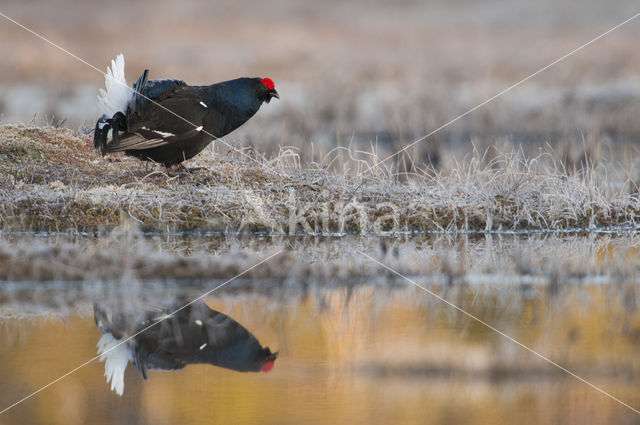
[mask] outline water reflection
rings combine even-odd
[[[105,361],[105,374],[112,390],[122,396],[124,389],[124,374],[128,363],[134,364],[145,379],[148,379],[147,370],[180,370],[189,364],[209,364],[242,372],[270,372],[279,353],[272,353],[269,347],[262,347],[255,336],[232,318],[209,307],[201,300],[185,306],[174,304],[161,309],[134,312],[118,311],[109,311],[104,307],[94,303],[94,321],[103,334],[97,345],[101,361]]]
[[[298,298],[288,295],[219,295],[207,298],[203,310],[223,312],[251,331],[260,341],[282,352],[273,373],[241,373],[208,364],[192,365],[177,373],[147,371],[150,380],[145,381],[135,366],[128,366],[124,378],[125,393],[120,397],[105,384],[104,363],[92,362],[1,416],[0,424],[199,424],[310,424],[343,423],[366,424],[535,424],[546,423],[637,424],[637,414],[432,297],[412,288],[391,289],[372,285],[347,289],[309,290],[308,295]],[[640,330],[638,293],[622,286],[563,284],[554,295],[534,284],[526,290],[512,285],[429,287],[449,300],[634,407],[640,406]],[[0,407],[5,407],[54,380],[96,355],[96,342],[103,336],[95,323],[91,303],[83,304],[81,294],[72,294],[80,313],[50,313],[34,318],[0,313]],[[132,325],[148,319],[149,308],[127,309],[133,320],[124,328],[128,334],[140,326]],[[121,289],[131,304],[139,303],[135,289]],[[84,297],[97,296],[102,301],[108,301],[103,293],[92,292],[84,285]],[[145,294],[168,292],[165,286],[146,287]],[[16,302],[3,311],[21,311],[23,305]],[[121,320],[101,304],[111,322]],[[60,285],[60,294],[70,293],[71,285]],[[149,305],[164,305],[149,298]],[[155,310],[152,318],[167,311]],[[184,292],[171,300],[185,298]]]

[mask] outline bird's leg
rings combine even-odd
[[[119,124],[119,129],[122,131],[128,131],[128,125],[126,117],[123,112],[118,112],[114,115],[113,120],[117,119]]]
[[[194,173],[195,172],[205,170],[209,170],[205,167],[200,166],[196,167],[188,168],[185,166],[186,171],[190,173]]]
[[[102,132],[105,125],[108,120],[108,118],[106,115],[102,115],[98,120],[95,127],[94,134],[94,146],[96,149],[100,147],[100,143],[102,138]]]
[[[207,167],[195,167],[191,168],[187,167],[184,163],[181,163],[168,166],[165,165],[165,169],[168,176],[172,177],[185,176],[193,176],[195,172],[202,170],[207,170]]]
[[[102,128],[100,136],[100,140],[99,145],[102,156],[106,156],[107,139],[108,133],[111,128],[111,124],[110,121],[112,120],[105,120],[105,122]]]
[[[127,131],[128,126],[125,115],[121,112],[116,112],[111,119],[106,115],[102,115],[98,120],[94,132],[94,148],[99,148],[103,157],[106,153],[107,141],[109,131],[112,130],[112,140],[114,145],[119,144],[119,131]]]
[[[127,131],[127,127],[126,118],[122,112],[118,112],[111,118],[112,134],[112,141],[114,145],[119,145],[119,131]]]
[[[181,163],[177,164],[169,165],[164,165],[165,169],[167,175],[171,177],[176,177],[182,174],[184,174],[188,171],[185,166]]]
[[[94,131],[94,139],[93,137],[94,148],[98,148],[99,144],[98,146],[99,137],[101,132],[100,123],[101,125],[101,119],[99,119],[96,123]]]
[[[118,145],[119,143],[119,129],[118,124],[116,119],[114,118],[112,121],[112,141],[113,145]]]

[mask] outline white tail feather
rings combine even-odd
[[[107,378],[107,383],[111,382],[111,390],[115,390],[118,395],[122,396],[124,389],[124,374],[129,361],[133,361],[133,357],[130,349],[126,342],[113,349],[120,341],[116,339],[109,333],[105,333],[101,338],[97,344],[100,361],[105,361],[105,375]]]
[[[111,61],[111,68],[107,67],[107,72],[105,76],[105,86],[106,90],[100,89],[100,93],[98,96],[101,112],[109,117],[113,116],[116,112],[122,112],[126,111],[127,106],[133,95],[132,89],[130,89],[126,81],[124,69],[125,63],[123,54],[119,54],[116,59]]]

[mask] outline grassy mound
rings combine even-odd
[[[0,219],[3,231],[73,231],[92,232],[110,229],[131,218],[147,231],[269,232],[276,234],[308,234],[449,231],[485,231],[529,229],[560,229],[634,224],[640,210],[640,199],[624,183],[607,181],[605,172],[597,167],[570,172],[552,158],[527,159],[517,154],[504,154],[488,162],[479,154],[446,173],[433,169],[422,170],[401,182],[386,163],[366,172],[378,159],[372,154],[369,161],[356,160],[350,172],[336,173],[319,163],[303,168],[294,153],[286,151],[271,161],[237,150],[221,155],[209,149],[187,164],[191,169],[168,170],[161,166],[122,156],[102,158],[92,147],[90,137],[68,129],[6,125],[0,127]]]

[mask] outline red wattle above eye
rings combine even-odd
[[[274,361],[270,360],[268,362],[261,367],[261,371],[266,373],[273,369],[274,365]]]
[[[275,85],[272,79],[268,78],[263,78],[261,81],[262,84],[266,86],[269,90],[273,90],[275,89]]]

